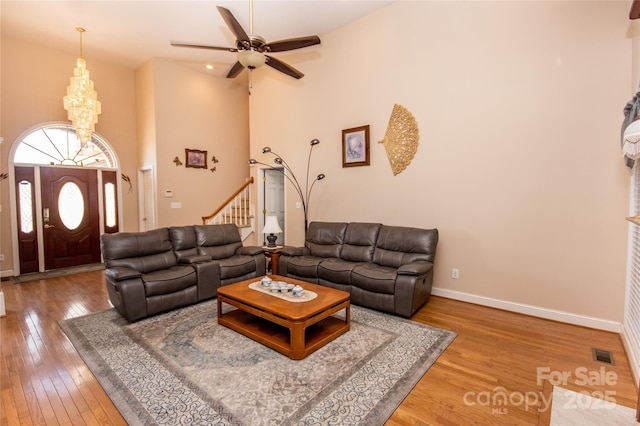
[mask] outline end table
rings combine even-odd
[[[269,248],[263,245],[263,250],[266,257],[271,260],[271,273],[274,275],[278,275],[278,262],[283,246],[277,246],[274,248]],[[268,266],[267,269],[268,272]]]

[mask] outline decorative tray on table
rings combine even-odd
[[[258,291],[292,302],[303,302],[312,300],[316,298],[317,294],[309,290],[304,289],[300,286],[296,286],[292,284],[281,281],[274,281],[269,279],[268,281],[257,281],[250,284],[249,288]]]

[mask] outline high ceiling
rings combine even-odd
[[[250,33],[249,1],[194,1],[190,0],[174,1],[143,0],[139,1],[99,1],[83,0],[61,1],[13,1],[1,0],[0,5],[2,35],[15,37],[32,41],[75,54],[79,54],[79,35],[75,27],[86,28],[83,38],[83,56],[89,61],[97,59],[116,63],[135,69],[153,57],[175,60],[201,69],[206,63],[214,66],[213,75],[224,76],[236,60],[235,54],[225,52],[171,47],[169,40],[235,47],[235,38],[216,9],[218,5],[229,9],[246,31]],[[271,42],[282,39],[311,35],[323,35],[388,4],[394,0],[322,0],[318,1],[294,0],[281,1],[255,0],[253,6],[254,32]],[[283,52],[273,55],[286,61],[293,52]],[[321,49],[323,46],[313,46],[306,49]]]

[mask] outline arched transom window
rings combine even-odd
[[[76,137],[75,129],[69,124],[55,123],[40,126],[25,135],[15,150],[14,159],[14,164],[36,164],[77,166],[97,168],[117,168],[115,156],[109,147],[100,136],[94,133],[90,142],[83,147]]]

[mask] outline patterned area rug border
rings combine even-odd
[[[355,306],[351,313],[351,331],[300,361],[293,361],[243,336],[217,324],[216,299],[129,324],[113,309],[59,322],[61,327],[128,423],[135,424],[303,424],[323,423],[372,425],[384,423],[424,374],[456,337],[455,333]]]

